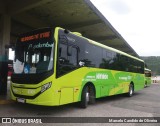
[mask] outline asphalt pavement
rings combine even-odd
[[[79,126],[84,125],[88,126],[89,125],[95,126],[100,125],[119,126],[137,126],[141,125],[148,126],[159,126],[160,124],[160,123],[103,123],[101,122],[93,123],[94,121],[102,119],[99,117],[106,117],[106,119],[110,118],[116,119],[113,117],[132,117],[130,118],[137,117],[146,117],[144,118],[153,117],[160,117],[160,84],[153,84],[149,87],[147,87],[140,91],[135,92],[135,94],[131,97],[127,97],[123,95],[119,95],[113,96],[97,99],[95,104],[94,105],[90,105],[85,109],[79,108],[77,104],[78,103],[74,103],[66,105],[55,107],[38,106],[34,105],[24,104],[17,103],[10,100],[9,97],[1,96],[0,97],[0,117],[21,117],[25,118],[30,117],[40,118],[59,117],[65,117],[70,118],[70,120],[75,119],[77,119],[72,117],[90,117],[85,119],[91,120],[90,116],[91,117],[97,117],[92,119],[95,120],[91,123],[83,123],[79,122],[71,123],[54,123],[54,125],[55,126],[67,125],[72,126],[78,125]],[[46,123],[44,124],[36,124],[39,125],[53,125],[52,123]],[[0,124],[1,125],[16,125],[14,124]],[[21,125],[22,124],[15,124],[17,125]],[[24,124],[22,125],[27,125],[28,124]]]

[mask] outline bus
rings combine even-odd
[[[146,87],[151,85],[151,71],[152,70],[145,68],[145,85],[144,86]]]
[[[116,49],[112,48],[89,39],[84,37],[78,32],[72,32],[68,30],[58,27],[54,29],[50,28],[44,28],[36,30],[20,35],[17,41],[15,49],[15,57],[13,65],[14,72],[12,75],[11,80],[12,82],[10,90],[12,99],[18,102],[38,105],[51,106],[57,106],[74,102],[78,102],[82,108],[86,108],[90,104],[94,104],[96,98],[120,94],[124,93],[128,95],[128,96],[132,96],[134,92],[140,90],[144,88],[144,61],[138,58],[134,57]]]

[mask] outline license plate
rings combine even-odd
[[[23,98],[17,98],[17,102],[24,103],[25,103],[25,99]]]

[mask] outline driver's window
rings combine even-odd
[[[68,62],[67,51],[67,45],[65,44],[60,44],[59,47],[59,63],[62,64],[68,64],[69,60]]]
[[[78,56],[77,58],[78,54],[78,49],[76,47],[70,46],[71,52],[70,51],[71,55],[68,55],[67,50],[67,44],[62,43],[60,44],[59,45],[59,53],[58,57],[59,55],[58,60],[58,68],[57,72],[58,76],[64,75],[64,74],[68,73],[77,68]]]

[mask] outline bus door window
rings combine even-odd
[[[66,46],[68,45],[64,43],[60,43],[62,44],[59,44],[59,51],[58,64],[58,68],[57,72],[58,76],[60,76],[72,71],[73,70],[77,68],[78,56],[78,49],[77,47],[73,45],[70,45]]]

